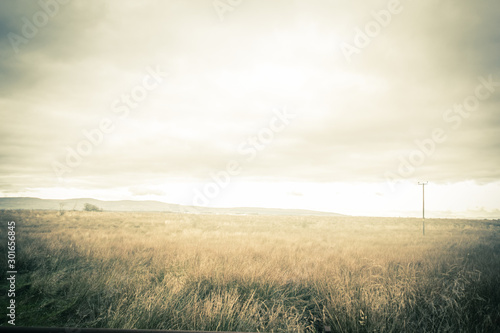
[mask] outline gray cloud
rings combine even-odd
[[[496,27],[500,14],[500,5],[493,0],[476,3],[465,1],[401,1],[405,9],[349,63],[343,57],[339,45],[353,40],[356,26],[362,27],[372,19],[369,12],[386,8],[386,1],[361,2],[321,1],[245,1],[221,22],[210,3],[205,1],[120,1],[88,2],[75,0],[66,5],[17,53],[13,51],[6,35],[10,32],[21,34],[23,17],[32,17],[40,8],[36,1],[1,1],[0,9],[0,116],[7,120],[0,125],[0,190],[12,191],[35,187],[60,186],[50,164],[54,161],[64,162],[68,148],[74,148],[84,137],[81,131],[95,129],[103,118],[111,118],[116,128],[81,164],[65,177],[82,187],[139,186],[143,181],[154,182],[180,178],[203,180],[224,167],[231,158],[242,162],[241,178],[274,180],[383,182],[385,173],[397,169],[400,155],[406,155],[416,148],[415,140],[426,140],[436,127],[445,129],[448,137],[411,177],[423,176],[437,182],[454,182],[469,180],[486,183],[500,180],[500,136],[499,92],[487,100],[455,131],[443,119],[444,112],[474,92],[479,76],[493,75],[500,82],[500,33]],[[250,163],[238,151],[238,145],[267,126],[274,109],[285,106],[297,114],[296,119],[286,128]],[[112,103],[141,82],[148,66],[159,66],[170,74],[125,120],[112,111]]]

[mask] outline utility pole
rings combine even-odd
[[[423,182],[418,182],[418,185],[422,185],[422,189],[423,193],[422,207],[423,221],[422,220],[423,226],[423,236],[425,236],[425,185],[429,184],[428,183],[427,181]]]

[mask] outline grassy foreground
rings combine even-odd
[[[59,326],[195,330],[289,332],[322,331],[325,324],[335,332],[498,332],[500,325],[500,221],[427,220],[426,236],[422,237],[420,219],[332,217],[201,216],[163,213],[67,212],[62,216],[56,211],[0,211],[2,264],[2,309],[6,308],[6,247],[7,221],[15,220],[17,245],[16,326]],[[6,315],[2,314],[1,325],[6,325]]]

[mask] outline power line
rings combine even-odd
[[[423,219],[422,224],[423,236],[425,236],[425,185],[429,184],[428,183],[428,181],[424,181],[426,182],[418,182],[418,185],[422,185],[422,191],[423,195],[422,200],[422,213]]]

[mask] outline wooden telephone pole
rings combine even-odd
[[[422,185],[423,196],[422,199],[422,209],[423,219],[422,223],[423,229],[423,236],[425,236],[425,185],[429,184],[428,183],[427,181],[423,182],[418,182],[418,185]]]

